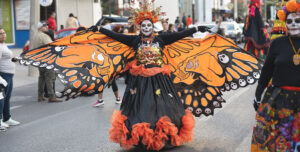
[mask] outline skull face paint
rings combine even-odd
[[[286,23],[290,36],[300,36],[300,14],[298,13],[291,13],[287,16]]]
[[[153,30],[153,25],[151,21],[149,20],[144,20],[141,24],[140,30],[141,28],[141,33],[145,36],[150,36],[152,34]]]

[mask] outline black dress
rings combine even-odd
[[[246,23],[245,26],[246,27],[245,32],[245,39],[246,41],[245,46],[245,50],[251,53],[255,56],[261,59],[265,59],[270,42],[269,36],[266,29],[265,28],[260,12],[259,8],[257,7],[255,7],[255,14],[254,16],[250,14],[247,17]]]
[[[127,64],[127,68],[129,71],[128,83],[124,95],[120,111],[115,111],[112,117],[112,127],[110,130],[110,139],[114,142],[120,143],[121,146],[128,149],[135,145],[148,150],[160,150],[165,147],[179,146],[184,142],[191,141],[194,124],[194,119],[191,112],[185,111],[182,103],[178,96],[178,95],[169,76],[170,70],[168,66],[163,64],[162,57],[162,50],[164,46],[172,43],[196,32],[195,28],[176,33],[171,33],[154,36],[152,43],[146,42],[142,42],[142,36],[134,36],[124,35],[112,32],[102,28],[101,27],[100,32],[106,35],[131,47],[133,47],[136,53],[135,60]],[[147,50],[142,46],[146,46]]]
[[[267,90],[265,94],[256,116],[257,123],[253,130],[251,152],[258,152],[262,151],[266,152],[273,151],[295,152],[300,150],[300,66],[294,66],[293,59],[294,52],[287,36],[284,36],[273,40],[265,64],[263,68],[256,92],[256,96],[257,100],[261,100],[262,94],[272,77],[272,85]],[[292,38],[292,41],[296,48],[300,48],[300,38]]]

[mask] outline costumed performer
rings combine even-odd
[[[256,119],[257,123],[253,130],[251,152],[272,152],[276,151],[285,152],[297,152],[300,148],[300,71],[300,4],[293,0],[291,0],[277,13],[279,18],[286,23],[289,35],[280,37],[272,41],[266,61],[263,67],[255,95],[254,106],[257,111]],[[268,88],[261,103],[260,103],[262,94],[271,78],[273,77],[272,86]]]
[[[152,9],[153,1],[144,0],[140,5],[140,9],[130,9],[133,16],[134,23],[140,27],[140,34],[125,35],[100,28],[94,26],[85,31],[81,31],[73,35],[58,40],[42,47],[23,53],[20,59],[21,64],[52,69],[58,72],[58,77],[66,87],[60,97],[75,98],[81,95],[92,95],[101,92],[124,72],[129,71],[128,81],[120,111],[115,111],[111,119],[112,127],[109,132],[111,141],[119,143],[122,147],[129,149],[134,146],[138,146],[148,150],[157,150],[181,145],[192,140],[194,125],[194,114],[197,118],[202,115],[208,116],[214,114],[214,109],[222,107],[223,100],[221,90],[225,91],[234,90],[254,83],[259,79],[262,62],[237,46],[233,42],[218,35],[210,35],[203,39],[196,39],[186,37],[198,31],[204,32],[209,31],[207,27],[200,26],[175,33],[170,33],[158,35],[153,33],[153,24],[159,20],[160,8]]]
[[[248,15],[246,19],[245,30],[245,40],[246,42],[244,48],[247,51],[251,53],[257,57],[263,60],[265,59],[270,42],[269,36],[265,27],[261,16],[261,12],[260,7],[261,5],[260,0],[251,0],[249,6],[249,11]]]

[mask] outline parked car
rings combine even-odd
[[[222,28],[224,29],[224,33],[226,37],[231,39],[235,41],[237,43],[243,42],[242,41],[242,37],[243,33],[239,26],[235,21],[230,21],[232,22],[222,22],[221,27]]]
[[[77,28],[66,28],[68,29],[63,29],[56,32],[55,33],[55,37],[54,35],[55,40],[58,39],[71,35],[76,33]]]
[[[111,16],[105,15],[104,14],[100,20],[99,18],[99,21],[95,24],[98,26],[100,26],[104,25],[104,21],[108,21],[110,23],[128,23],[128,19],[129,18],[115,15],[109,15]]]

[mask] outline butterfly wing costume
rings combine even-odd
[[[181,32],[156,35],[152,33],[148,38],[143,35],[125,35],[100,28],[100,31],[82,31],[49,44],[22,54],[20,63],[55,70],[62,82],[66,87],[60,96],[70,98],[75,98],[80,95],[92,95],[100,92],[122,73],[128,71],[128,80],[120,110],[114,112],[111,121],[112,127],[109,132],[110,140],[118,143],[127,150],[133,146],[138,146],[148,150],[158,150],[183,144],[192,140],[194,124],[194,115],[198,117],[203,114],[207,116],[213,114],[215,108],[220,108],[225,101],[221,96],[221,91],[235,90],[256,82],[260,74],[261,62],[247,52],[236,46],[233,42],[218,35],[212,35],[202,39],[186,38],[199,30],[196,28],[188,29]],[[146,20],[151,20],[154,24],[157,20],[155,12],[139,13],[135,21],[139,25]]]

